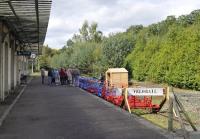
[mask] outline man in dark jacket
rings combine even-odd
[[[63,68],[61,68],[60,73],[59,71],[61,85],[64,85],[65,79],[65,72]]]

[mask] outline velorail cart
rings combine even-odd
[[[138,109],[136,108],[144,109],[148,109],[153,112],[158,112],[166,101],[167,88],[156,88],[136,87],[129,87],[128,84],[128,71],[124,68],[111,68],[106,71],[105,76],[106,78],[104,82],[95,78],[85,77],[80,77],[79,80],[79,87],[112,103],[116,105],[124,108],[128,107],[130,112],[130,109]],[[153,102],[153,98],[157,97],[162,98],[162,100],[159,104],[155,104],[155,102]],[[126,106],[124,105],[126,100]]]

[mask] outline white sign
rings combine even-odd
[[[122,94],[122,88],[114,88],[111,92],[113,96],[121,96]]]
[[[163,88],[127,88],[128,94],[128,95],[137,96],[162,96],[163,94]]]
[[[35,59],[36,58],[36,54],[31,54],[31,58]]]

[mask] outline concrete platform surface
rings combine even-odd
[[[83,91],[78,88],[66,86],[55,86],[41,85],[39,78],[36,78],[28,85],[24,93],[16,104],[3,124],[0,128],[0,139],[164,139],[168,137],[164,136],[165,135],[155,128],[151,128],[150,126],[146,126],[140,122],[133,116],[128,115],[126,112],[120,111],[115,109],[114,106],[102,101],[101,99],[95,98],[91,95]]]

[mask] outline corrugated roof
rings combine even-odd
[[[116,73],[119,72],[117,73],[122,72],[127,72],[125,73],[129,72],[124,68],[109,68],[106,72],[114,73],[115,71]]]
[[[20,42],[24,44],[26,44],[37,47],[39,51],[39,46],[43,45],[47,30],[52,1],[50,0],[0,0],[0,19],[6,22],[11,30],[15,33],[15,35]]]

